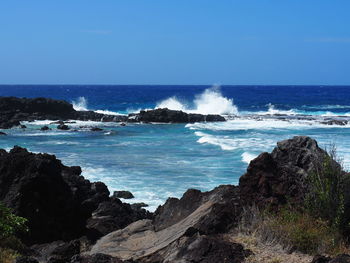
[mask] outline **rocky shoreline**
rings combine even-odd
[[[180,199],[170,198],[152,214],[139,206],[120,202],[118,195],[130,196],[129,192],[119,192],[111,196],[105,184],[101,182],[92,183],[82,177],[80,167],[66,167],[54,155],[29,153],[26,149],[16,146],[10,151],[0,150],[0,201],[12,209],[16,215],[27,218],[30,232],[20,237],[27,246],[21,252],[24,256],[17,259],[17,262],[48,262],[52,263],[69,262],[138,262],[142,263],[175,262],[204,262],[208,263],[231,262],[242,262],[253,252],[246,249],[241,244],[231,241],[229,237],[236,227],[245,206],[255,204],[260,207],[277,207],[290,202],[297,206],[301,201],[307,190],[306,177],[314,169],[313,162],[324,157],[328,154],[318,146],[316,141],[308,137],[299,136],[279,143],[272,153],[262,153],[248,165],[247,171],[240,179],[239,186],[221,185],[208,192],[190,189]],[[328,262],[350,262],[348,261],[335,261],[325,257],[315,257],[313,263]],[[344,209],[350,208],[348,200]]]
[[[177,111],[166,109],[159,109],[144,111],[135,114],[123,115],[112,115],[97,113],[93,111],[76,111],[73,107],[73,105],[65,101],[45,98],[32,98],[0,97],[0,129],[8,129],[13,127],[20,126],[22,121],[27,121],[31,122],[37,120],[69,121],[70,120],[106,122],[131,122],[133,123],[138,122],[147,123],[151,122],[166,123],[183,123],[206,122],[225,121],[225,118],[219,115],[207,115],[187,113],[181,111]]]

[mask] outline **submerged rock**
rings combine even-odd
[[[101,131],[103,131],[103,129],[98,127],[93,127],[89,130],[96,132]]]
[[[0,136],[4,136],[8,134],[5,133],[0,131]]]
[[[64,130],[69,130],[70,129],[69,126],[68,126],[64,124],[61,124],[57,126],[57,129]]]
[[[42,131],[46,131],[51,129],[47,126],[44,126],[39,129]]]

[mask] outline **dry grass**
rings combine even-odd
[[[5,248],[0,248],[0,263],[13,263],[15,259],[18,255],[14,250]]]
[[[265,263],[290,262],[311,262],[311,255],[320,254],[334,255],[341,253],[349,253],[349,249],[343,241],[338,231],[333,229],[324,221],[314,218],[305,212],[296,211],[289,207],[282,209],[277,213],[272,213],[262,212],[257,208],[253,206],[245,209],[238,227],[232,237],[232,241],[242,243],[247,248],[252,250],[256,254],[247,259],[247,262],[252,263],[258,262]]]
[[[250,235],[239,233],[231,237],[231,241],[239,243],[243,245],[245,249],[249,249],[254,253],[246,259],[245,263],[310,263],[312,260],[312,256],[298,252],[289,253],[286,249],[281,246],[277,244],[268,244],[261,242],[259,238],[253,235]]]

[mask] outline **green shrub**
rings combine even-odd
[[[0,202],[0,263],[8,263],[13,262],[18,255],[19,255],[18,251],[23,249],[23,245],[21,241],[16,237],[16,234],[28,231],[26,224],[27,220],[24,218],[14,215],[10,209],[5,206]]]
[[[25,218],[14,215],[10,209],[5,206],[1,203],[0,204],[0,241],[8,238],[20,232],[24,232],[28,231],[26,224],[27,220]]]
[[[316,160],[314,163],[314,171],[308,175],[309,194],[306,197],[306,207],[313,215],[327,221],[329,225],[342,231],[344,231],[349,225],[345,217],[345,204],[344,197],[345,181],[348,176],[344,171],[340,161],[337,157],[335,147],[333,146],[326,156],[321,160]]]

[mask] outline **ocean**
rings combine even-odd
[[[111,193],[115,190],[130,190],[136,197],[129,202],[144,202],[149,204],[149,210],[153,211],[169,197],[180,197],[189,187],[208,191],[221,184],[238,184],[239,178],[245,171],[249,162],[262,152],[272,150],[278,141],[298,135],[307,135],[316,139],[321,147],[330,147],[334,144],[337,148],[338,156],[342,159],[345,169],[350,170],[350,123],[345,125],[329,125],[321,122],[331,119],[350,120],[350,86],[164,86],[139,86],[35,85],[0,85],[0,96],[33,97],[46,97],[65,100],[72,103],[77,110],[93,110],[99,112],[113,114],[126,114],[145,109],[152,109],[161,107],[205,114],[221,114],[226,116],[229,121],[220,123],[171,124],[129,124],[122,126],[117,123],[108,123],[80,122],[69,124],[72,128],[90,125],[103,128],[103,132],[93,132],[86,130],[59,131],[55,129],[44,132],[39,130],[41,126],[48,124],[52,121],[38,121],[31,123],[24,123],[28,128],[24,130],[17,128],[5,131],[9,136],[0,136],[0,147],[9,150],[15,145],[23,146],[33,152],[45,152],[56,155],[66,165],[78,165],[82,167],[82,175],[93,181],[101,181],[107,184]]]

